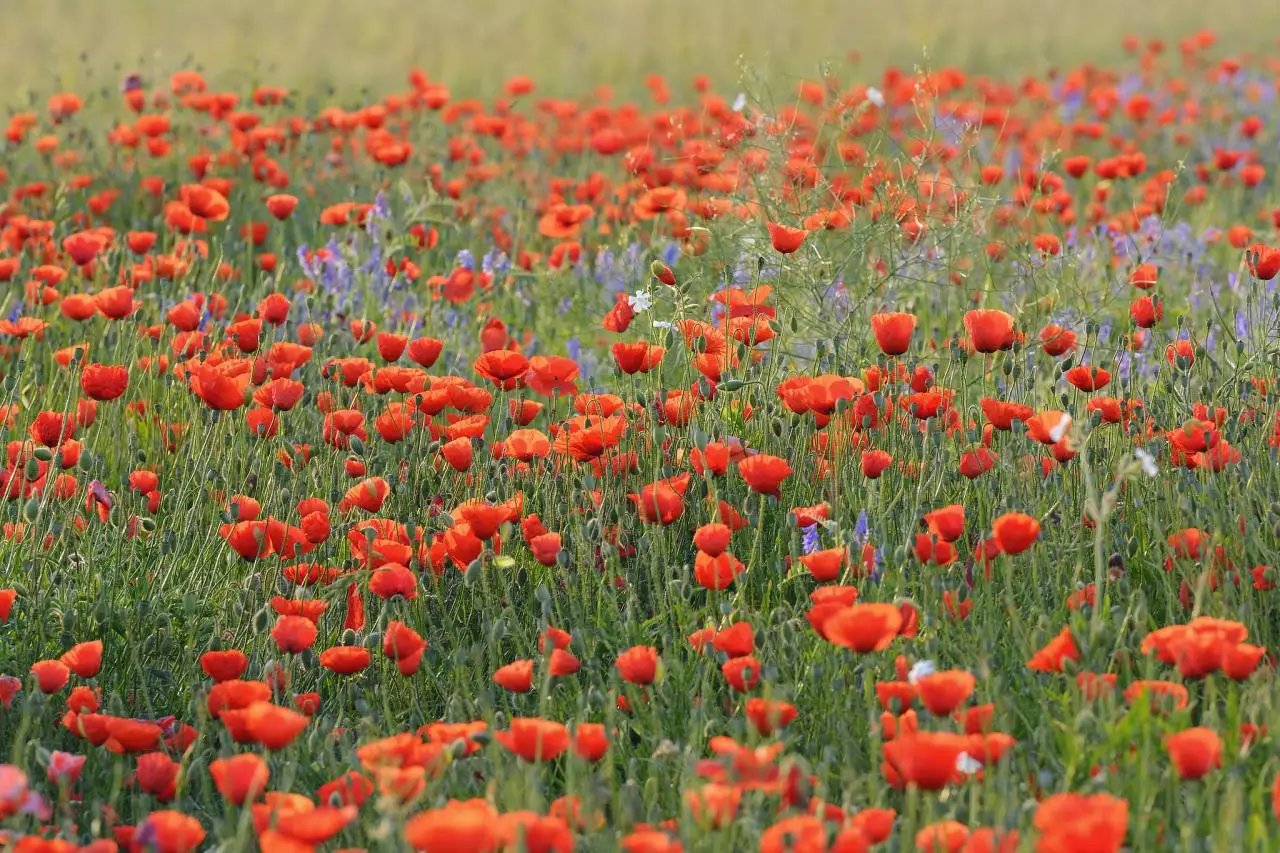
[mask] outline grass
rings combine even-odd
[[[1171,2],[1158,23],[1138,8],[1075,4],[1051,17],[982,2],[967,8],[968,33],[924,4],[857,10],[648,5],[634,27],[602,3],[493,13],[422,5],[292,21],[285,6],[224,4],[197,28],[167,5],[137,19],[55,4],[26,15],[26,49],[68,63],[55,87],[12,51],[15,113],[34,86],[32,117],[11,120],[0,188],[3,486],[0,510],[0,846],[17,851],[365,850],[898,851],[1023,851],[1277,851],[1276,698],[1280,324],[1275,70],[1259,51],[1273,34],[1228,6],[1215,11],[1216,47],[1122,57],[1119,35],[1176,37],[1196,7]],[[680,83],[670,105],[594,106],[598,82],[636,95],[655,65]],[[831,90],[779,95],[779,87],[854,47],[864,59]],[[216,89],[239,94],[233,110],[208,93],[170,92],[168,75],[197,47]],[[759,71],[736,110],[685,92],[683,78],[706,70],[733,104],[738,54]],[[519,70],[582,104],[494,103],[500,84]],[[417,63],[458,92],[484,95],[473,110],[424,84],[411,100],[379,102]],[[911,64],[931,42],[931,56],[976,73],[892,81],[884,63]],[[159,43],[137,115],[113,82]],[[84,70],[68,49],[80,26],[99,41]],[[1043,64],[1090,60],[1089,75],[1049,79]],[[342,85],[346,112],[322,111],[324,79]],[[284,104],[253,101],[259,82],[296,90]],[[48,101],[49,88],[83,93],[83,111]]]

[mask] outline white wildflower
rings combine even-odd
[[[652,307],[653,303],[653,298],[650,292],[646,290],[642,290],[628,296],[628,303],[633,310],[637,313],[642,313]]]
[[[652,325],[656,328],[666,329],[673,328],[673,323],[666,321],[653,321]]]
[[[907,679],[910,684],[917,684],[919,680],[927,676],[931,675],[936,671],[934,661],[927,659],[917,661],[913,664],[908,673]]]
[[[875,87],[868,87],[866,93],[867,100],[878,107],[883,107],[885,104],[885,100],[883,95],[879,89]]]
[[[651,755],[652,758],[667,758],[680,755],[681,751],[679,746],[671,740],[665,739],[660,742]]]
[[[972,775],[980,770],[984,765],[966,752],[960,752],[956,759],[956,770],[966,775]]]
[[[1072,417],[1068,414],[1064,413],[1055,426],[1049,432],[1050,437],[1055,443],[1061,440],[1069,428],[1072,422]]]
[[[1139,448],[1134,451],[1134,455],[1141,465],[1143,473],[1148,477],[1153,478],[1158,475],[1158,468],[1154,459],[1150,453],[1143,449]]]
[[[741,113],[746,104],[746,97],[745,93],[739,93],[732,104],[732,111]]]

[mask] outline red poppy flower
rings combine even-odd
[[[891,604],[869,603],[841,607],[824,620],[822,630],[825,637],[832,643],[863,653],[883,650],[897,637],[903,621],[901,611]]]
[[[246,655],[238,650],[215,651],[207,651],[201,655],[200,662],[202,671],[216,682],[232,681],[239,678],[247,669],[249,661]]]
[[[678,491],[666,483],[660,482],[644,486],[638,494],[627,495],[635,504],[642,520],[650,524],[668,525],[680,518],[684,511],[683,499]]]
[[[1039,334],[1043,351],[1050,356],[1058,357],[1072,350],[1076,343],[1076,334],[1072,331],[1052,322],[1044,327]]]
[[[1104,794],[1089,796],[1071,793],[1049,796],[1039,804],[1034,817],[1034,826],[1042,834],[1037,843],[1037,853],[1079,853],[1084,850],[1093,853],[1115,853],[1122,847],[1128,828],[1128,803],[1123,799]]]
[[[1274,279],[1280,272],[1280,248],[1269,247],[1261,244],[1255,244],[1246,251],[1246,263],[1251,273],[1259,280],[1268,281]]]
[[[249,740],[271,751],[281,750],[298,737],[308,724],[309,718],[305,715],[293,710],[275,705],[267,701],[257,701],[244,708],[224,711],[220,717],[234,737],[238,731]]]
[[[1083,365],[1078,365],[1067,371],[1064,375],[1070,384],[1082,391],[1091,392],[1104,388],[1111,380],[1111,373],[1104,369]]]
[[[659,661],[656,648],[648,646],[635,646],[618,655],[615,665],[624,681],[640,686],[645,686],[652,683],[658,672]]]
[[[957,758],[969,748],[969,736],[947,733],[921,732],[907,736],[899,737],[882,745],[885,762],[884,769],[886,777],[895,788],[913,785],[925,790],[938,790],[960,777],[957,768]]]
[[[884,450],[870,450],[861,454],[860,467],[862,474],[869,479],[878,479],[882,474],[893,462],[893,457]]]
[[[70,675],[70,668],[60,660],[43,660],[31,665],[30,672],[35,676],[38,688],[42,693],[49,694],[56,693],[66,686]]]
[[[509,730],[496,732],[494,736],[505,748],[527,761],[533,762],[553,760],[568,747],[570,740],[568,731],[562,724],[539,718],[522,718],[518,717],[511,720]]]
[[[847,564],[848,558],[848,549],[844,547],[839,547],[816,551],[802,556],[798,559],[818,582],[833,581],[839,577]]]
[[[315,622],[302,616],[290,615],[280,616],[270,633],[280,650],[287,653],[297,654],[310,647],[316,639],[318,632]]]
[[[976,679],[972,674],[962,670],[949,670],[930,674],[919,679],[917,686],[921,702],[934,716],[943,717],[950,715],[971,696],[976,686]]]
[[[260,756],[250,753],[245,753],[228,758],[216,759],[209,764],[209,771],[219,792],[228,803],[239,806],[257,799],[265,790],[271,774],[266,763]]]
[[[107,401],[119,398],[128,387],[129,373],[127,367],[98,364],[89,364],[83,369],[80,379],[80,385],[86,396],[99,401]]]
[[[1011,555],[1020,553],[1030,547],[1038,538],[1040,531],[1040,524],[1035,518],[1021,513],[1012,512],[1003,514],[993,522],[992,538],[1003,552]]]
[[[394,563],[389,563],[382,566],[373,571],[369,581],[369,591],[383,600],[387,600],[397,596],[407,600],[417,598],[417,578],[407,567]]]
[[[532,688],[534,661],[529,659],[513,661],[497,669],[493,675],[493,681],[512,693],[528,693]]]
[[[695,532],[693,539],[694,546],[700,551],[713,557],[718,556],[728,548],[732,532],[727,525],[717,523],[702,525]]]
[[[754,656],[748,655],[729,659],[721,666],[722,672],[731,688],[739,692],[746,692],[752,690],[758,685],[761,674],[761,666]]]
[[[442,807],[419,813],[404,824],[403,837],[410,847],[424,853],[442,853],[453,850],[465,850],[487,853],[498,848],[497,824],[498,814],[486,800],[474,799],[463,802],[451,801]]]
[[[1163,318],[1163,301],[1157,297],[1151,296],[1143,296],[1133,301],[1130,306],[1130,315],[1136,325],[1141,328],[1152,328]]]
[[[767,495],[780,496],[779,485],[793,473],[791,466],[782,458],[766,454],[756,454],[741,461],[738,466],[739,472],[751,490]]]
[[[1025,420],[1028,435],[1034,440],[1045,445],[1053,445],[1062,440],[1067,434],[1072,422],[1072,417],[1066,413],[1054,410],[1047,410],[1035,414]]]
[[[362,646],[339,646],[324,650],[319,656],[319,662],[321,666],[339,675],[350,675],[363,671],[369,664],[371,660],[370,652]]]
[[[1191,341],[1184,339],[1179,339],[1165,349],[1165,358],[1170,364],[1187,370],[1194,364],[1196,359],[1195,348]]]
[[[574,728],[572,748],[574,753],[583,759],[594,763],[600,761],[608,749],[609,743],[608,737],[604,726],[600,724],[588,723],[580,723]]]
[[[211,408],[217,410],[232,410],[240,408],[245,403],[245,392],[250,377],[247,373],[239,376],[233,376],[218,367],[203,363],[191,376],[192,390]]]
[[[268,197],[265,202],[267,208],[271,215],[278,220],[282,221],[287,219],[292,215],[298,204],[298,199],[294,196],[286,194],[276,194]]]
[[[152,811],[136,830],[135,835],[142,837],[155,839],[156,849],[168,853],[190,853],[198,848],[207,833],[195,818],[170,810]]]
[[[1179,777],[1185,780],[1199,779],[1221,764],[1222,740],[1213,730],[1202,727],[1195,727],[1167,736],[1165,745]]]
[[[913,841],[915,849],[921,853],[959,853],[966,848],[972,832],[966,825],[954,820],[943,820],[925,826],[916,833]]]
[[[745,708],[745,713],[752,725],[761,736],[769,737],[779,730],[787,727],[796,717],[798,712],[794,705],[783,701],[755,698],[747,700]]]
[[[477,374],[493,383],[498,387],[505,390],[513,389],[530,369],[530,361],[519,353],[509,350],[497,349],[485,353],[476,360],[473,367]]]
[[[726,552],[713,556],[699,551],[695,558],[694,571],[695,578],[700,585],[707,589],[714,590],[719,590],[727,588],[739,574],[745,571],[745,566],[730,553]]]
[[[965,511],[964,505],[954,504],[927,513],[924,517],[930,532],[946,542],[954,542],[963,535]]]
[[[654,369],[662,360],[665,353],[665,348],[644,342],[626,343],[620,342],[612,345],[611,352],[618,367],[624,374],[631,375],[639,373],[646,373]]]
[[[1047,672],[1061,672],[1065,661],[1079,661],[1081,656],[1069,629],[1065,626],[1052,641],[1034,655],[1027,665],[1029,669]]]
[[[794,253],[801,246],[808,234],[807,229],[791,227],[771,222],[767,224],[767,228],[773,248],[781,254],[787,254]]]
[[[871,317],[871,326],[878,345],[885,355],[895,356],[905,353],[909,347],[911,336],[918,320],[914,314],[899,312],[877,313]]]
[[[1143,290],[1148,290],[1155,286],[1158,282],[1158,270],[1154,264],[1146,263],[1142,263],[1135,266],[1131,272],[1129,278],[1129,283],[1136,288]]]
[[[179,193],[182,201],[190,210],[193,214],[205,220],[217,222],[224,220],[230,215],[230,204],[223,194],[208,186],[193,184],[188,184],[180,187]]]
[[[95,640],[77,644],[61,656],[60,660],[74,673],[81,678],[92,678],[97,675],[101,667],[103,651],[103,642]]]
[[[1014,342],[1014,318],[1004,311],[993,309],[975,309],[964,314],[963,322],[974,349],[981,353],[990,353],[1010,349]]]
[[[715,632],[712,642],[714,648],[731,658],[748,656],[753,652],[755,632],[750,622],[740,621],[724,629]]]

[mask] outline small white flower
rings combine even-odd
[[[908,673],[907,679],[910,684],[917,684],[919,680],[927,676],[932,675],[935,671],[935,665],[933,661],[928,659],[924,659],[918,661],[913,664]]]
[[[1143,473],[1147,476],[1151,478],[1158,476],[1158,468],[1154,459],[1150,453],[1140,448],[1134,451],[1134,456],[1140,462]]]
[[[732,111],[741,113],[746,104],[746,98],[745,93],[739,93],[732,104]]]
[[[867,100],[878,107],[883,107],[885,104],[884,96],[878,88],[874,87],[868,87],[866,93]]]
[[[653,296],[646,290],[642,290],[628,296],[628,303],[636,313],[642,313],[650,308],[653,303]]]
[[[652,758],[666,758],[679,755],[681,751],[678,745],[670,740],[664,739],[659,744],[651,755]]]
[[[972,775],[982,768],[983,764],[965,752],[960,752],[956,759],[956,770],[966,775]]]
[[[1049,435],[1054,442],[1060,441],[1066,433],[1072,423],[1072,419],[1070,415],[1064,413],[1056,425],[1050,430]]]
[[[656,328],[666,329],[673,328],[673,323],[666,321],[653,321],[652,325]]]

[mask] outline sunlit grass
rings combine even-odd
[[[488,93],[512,74],[531,74],[552,93],[573,95],[602,83],[633,93],[644,73],[662,73],[681,87],[695,74],[707,74],[726,89],[738,83],[743,63],[777,86],[818,72],[823,63],[844,64],[852,53],[861,57],[863,73],[877,75],[885,65],[956,65],[975,72],[1043,71],[1054,65],[1115,60],[1126,33],[1173,41],[1201,27],[1213,27],[1230,53],[1260,51],[1275,43],[1275,27],[1264,24],[1267,14],[1253,0],[1225,0],[1210,6],[1196,0],[1166,0],[1157,4],[1100,0],[974,0],[962,4],[941,0],[801,0],[791,3],[768,0],[561,0],[554,2],[411,0],[314,0],[224,0],[206,3],[163,0],[6,0],[0,32],[0,75],[8,103],[18,102],[28,90],[116,83],[123,72],[138,70],[157,76],[191,64],[213,68],[217,84],[230,87],[265,81],[319,94],[332,85],[348,98],[366,86],[382,92],[402,86],[407,68],[417,65],[463,94]]]

